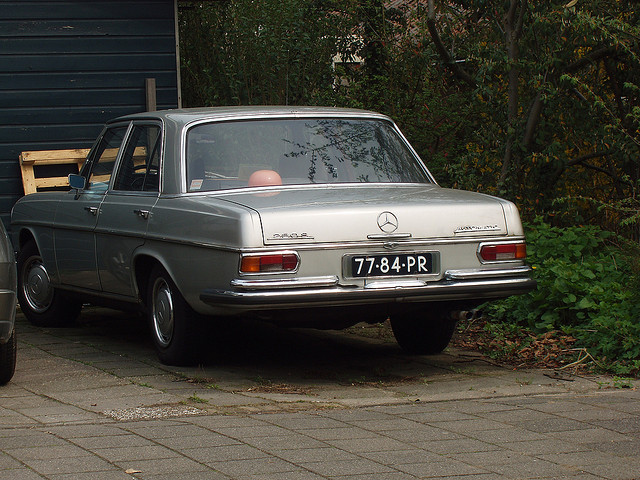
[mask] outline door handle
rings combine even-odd
[[[87,206],[83,208],[94,216],[96,216],[98,213],[98,207],[94,206]]]
[[[133,211],[133,212],[145,220],[149,218],[150,214],[150,211],[139,209],[137,209]]]

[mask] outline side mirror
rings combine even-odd
[[[68,176],[68,180],[69,184],[72,189],[81,190],[85,189],[86,185],[86,178],[80,175],[76,174],[69,174]]]

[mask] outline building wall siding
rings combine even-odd
[[[156,78],[158,109],[175,108],[179,105],[174,0],[150,0],[132,1],[110,0],[0,0],[0,217],[7,225],[11,207],[23,193],[18,157],[21,151],[90,147],[105,121],[116,116],[145,110],[145,78]]]

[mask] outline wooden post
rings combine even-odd
[[[154,111],[157,109],[156,100],[156,78],[146,78],[145,81],[146,106],[146,111]]]

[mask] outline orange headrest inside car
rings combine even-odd
[[[257,170],[249,177],[248,184],[249,187],[271,186],[275,186],[282,185],[282,180],[279,174],[272,170]]]

